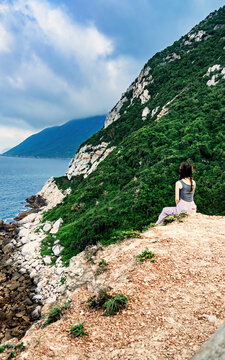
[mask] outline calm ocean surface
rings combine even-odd
[[[12,220],[19,212],[23,210],[26,203],[25,199],[37,193],[51,176],[63,176],[68,168],[69,160],[61,159],[44,159],[28,158],[6,157],[0,156],[0,219],[7,221]]]

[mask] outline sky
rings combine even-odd
[[[137,76],[147,60],[157,52],[172,44],[214,10],[225,5],[225,0],[67,0],[0,0],[0,152],[16,145],[32,134],[50,126],[59,125],[70,120],[97,115],[104,114],[110,111],[130,84]]]

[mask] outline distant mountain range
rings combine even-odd
[[[44,129],[40,132],[29,137],[20,144],[5,152],[1,155],[7,156],[53,158],[71,158],[76,152],[80,144],[96,132],[103,126],[105,119],[105,115],[104,115],[80,119],[72,120],[60,126],[56,126]]]

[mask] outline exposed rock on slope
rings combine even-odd
[[[98,261],[103,257],[108,263],[108,270],[99,276],[89,276],[85,286],[79,288],[73,295],[73,302],[65,317],[44,329],[40,329],[40,322],[33,326],[22,340],[26,344],[26,349],[17,359],[25,359],[46,360],[53,356],[57,359],[73,360],[96,359],[123,359],[188,360],[200,347],[224,320],[224,275],[225,217],[219,217],[196,214],[184,218],[182,223],[177,222],[166,226],[151,228],[142,234],[142,239],[129,239],[98,251],[93,258],[94,264],[86,261],[84,252],[79,255],[79,265],[80,273],[76,275],[78,283],[82,278],[85,270],[94,275]],[[113,317],[103,317],[100,312],[90,312],[85,303],[88,297],[93,291],[105,286],[111,286],[113,292],[121,292],[130,297],[128,309]],[[69,327],[74,325],[76,321],[83,321],[89,337],[74,339],[69,336]],[[147,246],[155,255],[155,263],[148,261],[141,263],[136,262],[135,256],[143,251]]]
[[[80,148],[78,152],[75,156],[70,162],[68,170],[66,174],[69,180],[70,180],[72,176],[77,176],[83,174],[85,179],[85,177],[86,177],[96,169],[100,162],[104,160],[115,147],[114,146],[110,147],[108,147],[109,143],[103,142],[102,143],[96,146],[88,145],[86,145]]]

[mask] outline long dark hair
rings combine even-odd
[[[191,188],[190,192],[193,192],[193,168],[192,164],[187,161],[182,163],[181,164],[179,169],[180,177],[179,179],[182,180],[184,178],[185,178],[189,177],[190,179],[191,184]]]

